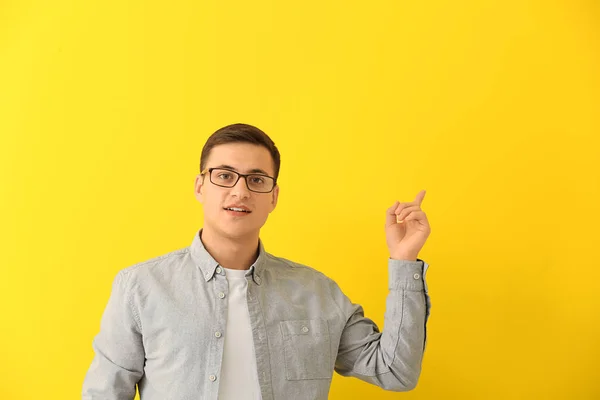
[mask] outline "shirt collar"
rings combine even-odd
[[[206,249],[200,238],[202,230],[201,228],[195,235],[191,245],[191,256],[195,264],[199,267],[203,274],[204,279],[208,282],[215,274],[215,273],[224,275],[225,273],[220,267],[218,272],[217,270],[219,264],[210,254]],[[259,238],[259,254],[256,260],[249,269],[249,274],[251,274],[255,283],[259,285],[262,283],[262,279],[261,275],[267,256],[264,246],[261,240]]]

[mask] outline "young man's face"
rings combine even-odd
[[[274,177],[274,169],[273,160],[269,152],[265,147],[247,143],[232,143],[215,146],[211,151],[204,170],[207,171],[203,176],[197,175],[195,185],[195,196],[203,204],[204,216],[204,229],[209,230],[214,234],[230,238],[239,238],[250,235],[258,235],[260,229],[265,223],[269,213],[276,207],[279,189],[278,185],[270,193],[258,193],[249,190],[243,177],[239,179],[235,186],[230,188],[218,186],[210,182],[209,168],[222,168],[229,169],[242,174],[257,173]],[[249,213],[226,210],[230,207],[235,207],[247,209]]]

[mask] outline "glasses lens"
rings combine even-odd
[[[213,169],[211,173],[211,180],[214,184],[227,187],[233,187],[237,180],[239,176],[234,172],[230,171],[221,169]]]
[[[274,184],[274,180],[270,177],[262,175],[249,175],[247,178],[248,188],[253,191],[258,192],[270,192],[273,188]]]

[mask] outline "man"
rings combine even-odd
[[[201,155],[200,172],[195,181],[195,195],[204,208],[204,225],[195,235],[190,246],[124,269],[116,275],[109,301],[102,317],[100,331],[93,341],[95,356],[84,380],[83,400],[134,399],[137,384],[142,400],[243,399],[327,399],[334,369],[343,376],[353,376],[388,390],[403,391],[414,389],[420,374],[429,308],[425,275],[428,265],[417,257],[430,232],[428,220],[420,205],[426,192],[421,191],[413,202],[396,203],[387,210],[385,229],[389,251],[389,293],[387,298],[384,333],[364,315],[362,307],[351,302],[333,281],[318,271],[265,252],[259,232],[278,202],[280,155],[272,140],[258,128],[243,124],[234,124],[217,130],[206,142]]]

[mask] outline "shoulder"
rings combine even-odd
[[[268,266],[267,270],[273,283],[277,281],[277,286],[284,289],[302,291],[310,294],[312,298],[318,297],[331,304],[330,299],[334,303],[342,316],[346,317],[344,310],[349,301],[335,281],[324,273],[310,266],[287,259],[269,254]]]
[[[267,270],[279,279],[284,279],[288,278],[298,280],[306,280],[327,285],[335,282],[324,273],[310,266],[281,257],[280,257],[267,253]]]
[[[311,275],[320,276],[325,276],[323,273],[310,266],[290,260],[289,259],[273,255],[274,254],[267,253],[267,259],[266,264],[269,269],[276,269],[283,272],[291,272]]]
[[[159,278],[172,273],[183,265],[190,261],[190,251],[189,247],[186,247],[169,252],[134,264],[120,270],[119,274],[125,281],[137,281],[152,277]]]

